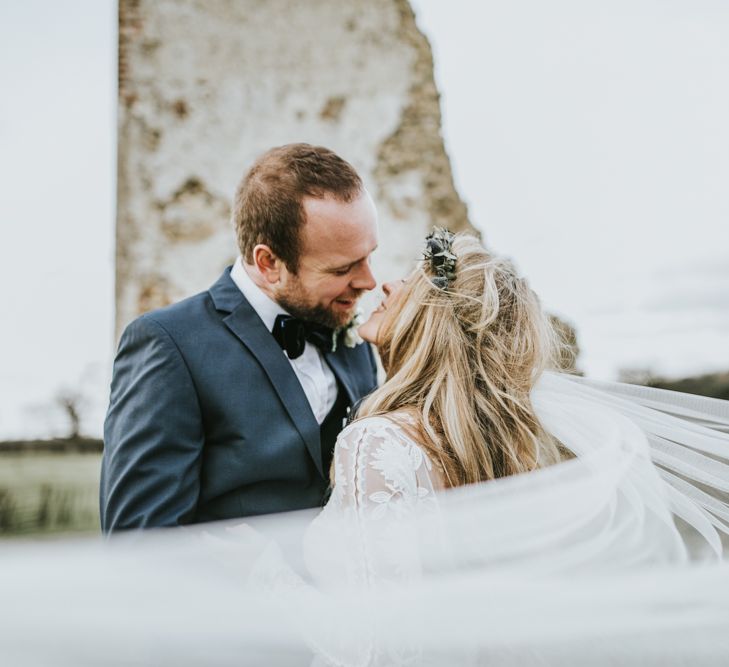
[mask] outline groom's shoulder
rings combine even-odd
[[[189,332],[194,329],[198,331],[215,318],[216,309],[208,291],[204,291],[163,307],[148,311],[140,315],[129,324],[127,329],[161,329],[173,338],[177,334]]]

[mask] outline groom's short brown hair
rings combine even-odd
[[[343,202],[351,202],[362,192],[363,185],[360,177],[349,163],[327,148],[300,143],[274,147],[259,157],[238,186],[234,200],[233,217],[240,251],[245,261],[252,264],[254,246],[265,243],[285,264],[290,271],[297,272],[301,251],[301,232],[305,219],[302,201],[306,196],[321,198],[329,196]]]

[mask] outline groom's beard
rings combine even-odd
[[[308,304],[297,284],[285,293],[277,295],[276,302],[290,314],[304,321],[315,323],[333,329],[347,325],[355,314],[355,307],[350,311],[336,311],[331,308],[317,304]],[[356,302],[364,292],[364,290],[356,290],[348,298]]]

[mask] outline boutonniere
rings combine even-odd
[[[345,325],[334,330],[332,336],[332,352],[335,352],[337,348],[337,343],[341,334],[343,337],[344,345],[349,348],[353,348],[363,342],[357,331],[358,327],[363,323],[363,311],[358,308],[352,319]]]

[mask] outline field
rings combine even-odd
[[[31,452],[0,452],[0,538],[67,533],[93,533],[99,531],[98,490],[101,455],[97,452],[91,453],[71,453]]]

